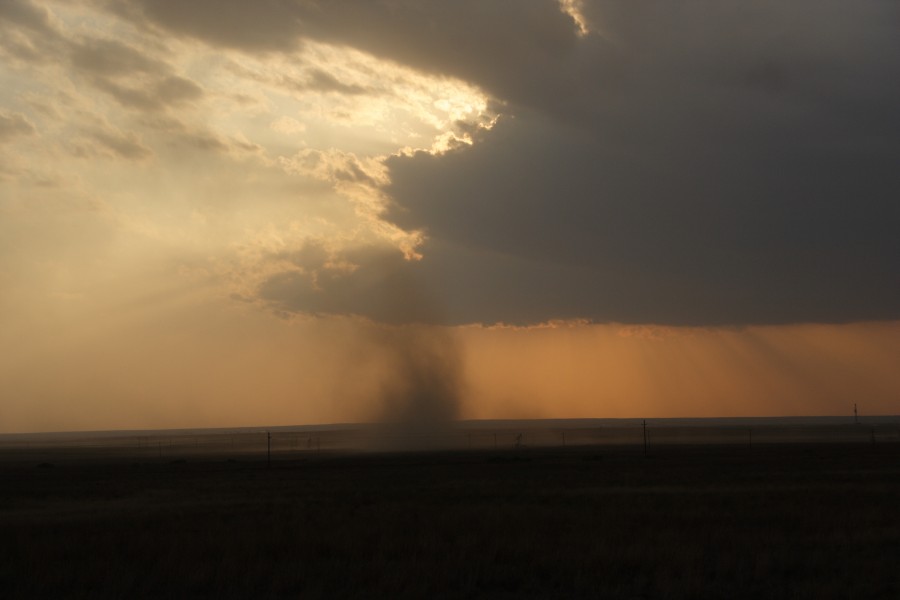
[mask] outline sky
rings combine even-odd
[[[642,0],[264,0],[0,0],[0,432],[329,423],[380,419],[640,417],[835,415],[900,414],[900,64],[900,4],[891,0]]]

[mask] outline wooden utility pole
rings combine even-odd
[[[645,418],[642,423],[643,433],[643,437],[644,453],[645,457],[648,453],[648,441],[646,423]]]

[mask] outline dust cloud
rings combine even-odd
[[[380,300],[388,316],[383,322],[371,323],[367,332],[368,340],[383,370],[383,378],[377,390],[377,447],[396,449],[414,449],[437,446],[451,433],[452,425],[461,415],[461,395],[463,387],[463,355],[459,342],[451,328],[433,324],[441,321],[436,303],[421,283],[407,270],[400,267],[385,274],[390,284],[383,288],[386,292]]]
[[[443,426],[459,417],[459,399],[461,387],[461,354],[456,341],[447,330],[441,327],[420,325],[401,325],[403,326],[378,327],[373,335],[376,345],[384,355],[389,375],[380,392],[381,418],[384,422],[412,429],[432,429]]]

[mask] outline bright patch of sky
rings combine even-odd
[[[301,247],[309,239],[328,239],[331,245],[396,244],[410,250],[420,238],[379,220],[382,198],[378,188],[386,181],[381,161],[393,153],[421,150],[437,153],[469,140],[458,124],[489,127],[488,99],[478,89],[459,80],[429,75],[349,48],[309,41],[296,51],[252,55],[165,36],[82,3],[52,3],[0,23],[6,39],[0,46],[0,114],[8,124],[0,152],[0,204],[2,237],[14,240],[19,256],[43,257],[27,268],[32,272],[64,271],[66,282],[53,283],[54,293],[84,294],[98,269],[127,279],[137,263],[152,263],[217,280],[222,293],[250,287],[273,267],[262,264],[266,255]],[[22,235],[23,225],[41,211],[56,212],[31,236]],[[9,275],[14,266],[6,253],[3,271]],[[92,224],[72,230],[72,219]],[[82,259],[73,260],[70,245]]]

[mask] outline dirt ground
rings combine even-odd
[[[900,590],[900,443],[782,444],[654,444],[645,456],[641,444],[468,449],[441,452],[355,453],[324,452],[308,443],[268,462],[257,446],[212,455],[188,444],[175,456],[151,447],[73,456],[67,449],[20,448],[0,456],[0,589],[4,598],[63,597],[341,598],[345,597],[480,598],[898,598]]]

